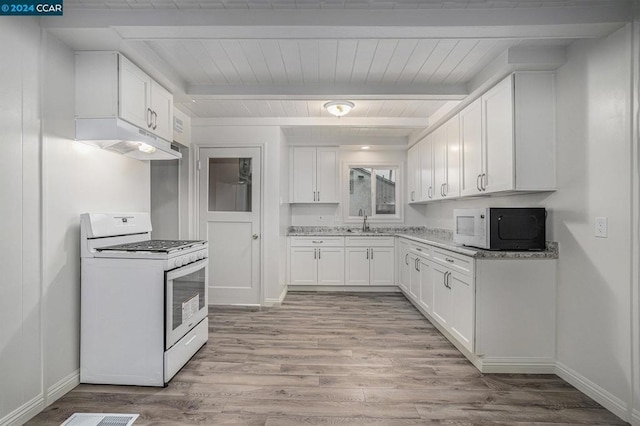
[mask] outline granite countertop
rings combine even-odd
[[[464,246],[453,242],[452,231],[448,229],[420,227],[372,227],[370,232],[362,232],[359,228],[343,226],[325,227],[298,226],[289,228],[288,236],[396,236],[427,244],[471,257],[482,259],[557,259],[559,254],[557,242],[548,241],[545,250],[541,251],[494,251]]]

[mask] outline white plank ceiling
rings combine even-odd
[[[601,36],[613,30],[627,18],[620,6],[631,2],[616,0],[65,0],[65,16],[59,20],[42,20],[43,26],[76,50],[120,50],[174,93],[177,106],[194,118],[222,124],[271,123],[286,126],[286,135],[298,138],[369,136],[396,138],[405,137],[427,122],[452,100],[460,100],[478,85],[477,77],[514,49],[564,47],[580,38]],[[327,100],[352,100],[356,105],[348,120],[332,120],[322,106]]]

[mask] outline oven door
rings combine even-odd
[[[207,260],[206,258],[166,273],[166,293],[165,298],[166,304],[165,349],[168,349],[207,316],[208,305]]]

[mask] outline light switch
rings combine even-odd
[[[596,237],[605,238],[608,236],[608,221],[607,217],[596,217],[595,220],[595,232],[594,234]]]

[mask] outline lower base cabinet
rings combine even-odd
[[[356,286],[392,286],[396,284],[395,279],[395,256],[394,237],[346,237],[345,260],[345,284]]]
[[[436,247],[398,238],[399,286],[408,299],[461,350],[480,371],[490,373],[551,373],[555,371],[555,300],[556,288],[554,259],[477,259]]]
[[[323,247],[319,248],[311,247],[296,247],[291,249],[290,256],[291,266],[290,277],[291,284],[298,285],[344,285],[344,248],[340,247]]]

